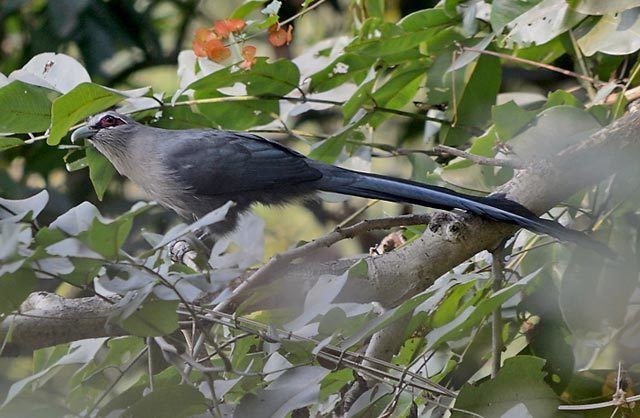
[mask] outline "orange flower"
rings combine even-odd
[[[206,49],[204,44],[203,44],[196,39],[195,38],[192,42],[192,49],[194,53],[197,57],[206,57],[207,55]]]
[[[208,28],[201,27],[196,30],[195,35],[195,40],[196,40],[202,43],[206,43],[208,40],[216,38],[216,36],[212,31],[212,30]]]
[[[212,39],[216,39],[216,35],[209,29],[201,27],[196,30],[194,39],[192,42],[192,48],[196,56],[201,57],[207,56],[206,43]]]
[[[246,69],[250,69],[257,61],[255,56],[256,52],[256,46],[246,45],[242,49],[242,55],[245,59],[240,65],[241,68]]]
[[[230,19],[226,20],[228,28],[232,31],[230,32],[238,33],[242,31],[245,26],[245,21],[242,19]]]
[[[240,33],[245,26],[245,21],[241,19],[226,19],[224,20],[217,20],[214,24],[215,31],[219,37],[224,38],[228,37],[230,33]]]
[[[221,62],[225,60],[231,56],[231,52],[228,47],[224,45],[220,39],[215,38],[207,41],[205,45],[206,53],[209,59],[216,62]]]
[[[280,47],[286,44],[290,44],[292,40],[292,34],[293,28],[290,24],[286,30],[280,26],[278,22],[269,28],[269,35],[268,40],[272,45],[276,47]]]

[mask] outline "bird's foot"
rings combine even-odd
[[[178,263],[183,264],[192,269],[196,271],[201,271],[201,269],[198,265],[198,254],[192,247],[190,243],[185,240],[176,240],[167,245],[168,251],[171,259],[174,263]]]

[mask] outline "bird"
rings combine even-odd
[[[325,192],[410,204],[450,211],[460,209],[483,218],[518,226],[538,234],[546,234],[562,241],[576,243],[613,258],[611,249],[582,232],[567,228],[552,220],[541,218],[522,205],[501,194],[476,196],[460,193],[447,188],[383,175],[354,171],[314,160],[277,142],[250,133],[211,129],[170,130],[145,125],[113,109],[89,117],[85,125],[75,130],[71,136],[72,143],[87,138],[98,151],[108,159],[118,172],[138,185],[153,199],[186,219],[197,219],[231,201],[235,202],[224,221],[214,224],[209,231],[213,236],[222,236],[234,230],[240,215],[256,203],[267,205],[279,205]]]

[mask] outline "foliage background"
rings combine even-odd
[[[306,335],[315,341],[292,341],[263,334],[234,329],[233,324],[216,325],[210,334],[224,349],[205,344],[212,356],[184,377],[179,374],[191,360],[162,344],[177,343],[167,336],[178,327],[177,304],[197,300],[202,289],[215,294],[230,280],[297,242],[320,236],[343,221],[418,212],[423,209],[354,199],[337,203],[306,202],[302,207],[256,209],[261,218],[249,217],[243,229],[209,258],[201,275],[170,263],[162,244],[198,228],[181,226],[174,215],[157,207],[133,204],[146,198],[136,186],[118,176],[95,150],[69,145],[66,132],[87,115],[117,104],[147,123],[175,129],[201,126],[260,131],[320,160],[485,194],[513,178],[512,168],[481,165],[434,150],[434,145],[454,146],[480,156],[540,161],[585,138],[624,114],[637,84],[640,2],[632,0],[600,1],[529,0],[459,1],[327,1],[295,18],[294,43],[273,49],[262,35],[246,41],[258,47],[258,55],[280,60],[260,61],[248,72],[220,69],[207,59],[196,61],[189,49],[196,28],[233,15],[255,21],[246,32],[259,34],[274,18],[260,11],[268,2],[164,1],[100,1],[55,2],[11,0],[0,5],[0,107],[0,165],[0,233],[0,311],[7,319],[31,291],[43,289],[68,297],[92,296],[96,288],[125,297],[109,321],[136,336],[89,340],[0,358],[0,393],[7,393],[1,412],[7,416],[121,414],[128,416],[189,416],[208,413],[242,416],[329,415],[349,409],[349,416],[440,416],[451,406],[487,416],[552,416],[558,404],[611,400],[619,367],[625,370],[627,395],[636,393],[638,176],[634,167],[574,196],[547,214],[577,229],[588,229],[625,257],[625,263],[607,263],[588,251],[520,231],[511,245],[503,290],[492,291],[491,253],[481,253],[438,280],[437,285],[382,313],[376,304],[334,301],[347,279],[363,273],[361,263],[340,277],[321,277],[305,298],[295,293],[274,306],[272,294],[283,291],[276,282],[256,292],[238,311],[245,319]],[[397,317],[406,322],[388,383],[370,382],[352,405],[345,396],[366,373],[361,367],[325,368],[314,347],[328,345],[363,353],[372,334]],[[386,234],[369,232],[312,255],[311,262],[365,253]],[[505,368],[491,380],[491,312],[502,305]],[[461,393],[456,399],[431,395],[417,384],[393,384],[404,369]],[[298,2],[284,2],[278,13],[281,22],[304,10]],[[406,240],[416,239],[425,228],[417,226],[404,230]],[[224,98],[245,95],[234,83],[245,82],[249,102]],[[58,57],[37,55],[48,52],[67,54],[82,64]],[[613,406],[588,416],[612,416]],[[304,103],[294,86],[302,86],[309,101]],[[299,98],[295,101],[277,101],[267,96]],[[166,104],[159,114],[156,103],[152,96]],[[194,98],[198,103],[169,106]],[[504,55],[478,54],[479,49]]]

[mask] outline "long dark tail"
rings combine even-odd
[[[322,171],[324,176],[319,182],[319,190],[395,202],[400,202],[446,210],[457,209],[462,209],[474,214],[493,220],[517,225],[533,232],[549,235],[562,241],[573,242],[593,250],[609,258],[617,258],[617,254],[612,251],[609,247],[589,237],[584,233],[566,228],[556,222],[541,218],[520,204],[501,195],[481,197],[462,194],[446,188],[428,185],[412,181],[383,176],[374,174],[362,173],[330,166],[323,165],[317,168]]]

